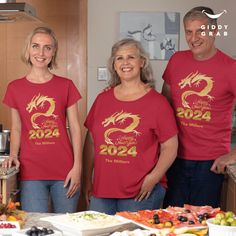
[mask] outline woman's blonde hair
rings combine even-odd
[[[58,41],[55,34],[52,29],[51,29],[47,27],[36,27],[27,37],[25,43],[25,45],[22,51],[21,58],[24,63],[28,65],[32,65],[30,58],[29,52],[32,39],[37,33],[43,33],[49,35],[53,40],[54,54],[51,61],[48,65],[48,69],[52,69],[57,67],[56,57],[57,59],[58,45]]]
[[[155,87],[155,83],[154,81],[153,74],[149,58],[149,56],[145,51],[142,46],[141,43],[131,38],[125,38],[115,43],[112,48],[110,57],[108,61],[108,69],[110,73],[110,75],[109,86],[114,87],[119,84],[121,83],[121,81],[117,73],[114,68],[114,63],[116,54],[119,49],[124,46],[135,46],[137,49],[140,57],[144,60],[144,64],[142,68],[141,69],[141,81],[151,87]]]

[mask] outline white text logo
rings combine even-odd
[[[217,19],[224,13],[228,13],[226,12],[228,11],[224,10],[220,13],[216,14],[212,14],[208,13],[204,10],[201,12],[205,14],[210,18],[213,19]]]
[[[201,28],[203,31],[201,33],[202,36],[228,36],[228,30],[227,32],[228,26],[229,25],[217,25],[212,24],[208,25],[202,25]],[[227,11],[225,10],[217,14],[212,14],[208,13],[204,10],[202,10],[202,14],[203,13],[207,16],[212,19],[217,19],[223,15],[225,13],[227,13]]]

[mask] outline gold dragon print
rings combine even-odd
[[[122,111],[121,112],[117,112],[111,115],[110,117],[106,118],[105,119],[102,123],[103,126],[106,127],[112,124],[112,125],[116,125],[118,123],[123,124],[127,119],[131,119],[132,121],[127,127],[123,128],[111,128],[106,130],[104,134],[105,142],[108,144],[113,144],[112,140],[109,137],[112,133],[120,131],[120,132],[127,133],[133,133],[137,136],[141,134],[141,133],[134,129],[138,126],[138,125],[140,122],[140,117],[137,115],[130,113]]]
[[[179,85],[181,89],[186,88],[184,87],[189,86],[190,88],[194,87],[192,86],[199,87],[200,83],[205,82],[206,84],[206,86],[200,91],[188,90],[182,93],[181,97],[182,101],[182,105],[187,108],[190,108],[188,101],[187,103],[187,98],[192,95],[196,95],[201,97],[205,97],[206,96],[209,100],[213,100],[214,98],[213,96],[209,95],[213,87],[213,82],[212,77],[209,77],[203,74],[196,72],[197,73],[192,73],[187,76],[186,78],[182,79],[178,85]]]
[[[49,108],[44,112],[40,112],[34,113],[31,117],[31,122],[34,129],[40,129],[39,124],[36,123],[36,119],[41,116],[49,117],[51,116],[56,119],[57,115],[53,114],[55,110],[55,102],[53,98],[49,98],[48,96],[40,95],[40,92],[39,94],[34,96],[31,101],[27,104],[27,106],[26,110],[30,113],[34,110],[38,111],[38,108],[44,108],[46,102],[47,104],[48,102]]]

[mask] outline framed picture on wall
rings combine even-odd
[[[179,50],[179,43],[180,21],[180,13],[174,12],[119,12],[120,30],[119,35],[120,39],[125,38],[133,38],[141,42],[141,43],[144,48],[149,54],[150,59],[155,60],[168,60],[172,56],[174,52]]]

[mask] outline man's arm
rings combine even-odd
[[[236,163],[236,148],[234,148],[230,153],[225,155],[221,156],[215,160],[211,168],[211,172],[212,171],[218,174],[223,173],[225,173],[225,170],[228,165]]]

